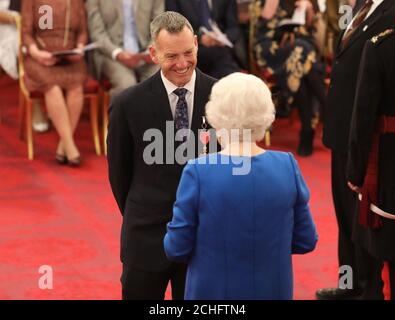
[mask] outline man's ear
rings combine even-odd
[[[157,63],[158,65],[159,61],[157,57],[157,52],[154,44],[152,44],[151,46],[150,44],[149,50],[150,56],[152,60],[156,65]]]
[[[198,39],[196,35],[194,35],[194,44],[196,48],[197,51],[198,49]]]

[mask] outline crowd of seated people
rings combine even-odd
[[[101,49],[94,52],[94,74],[99,80],[103,77],[108,79],[111,84],[111,95],[114,95],[135,84],[148,78],[158,70],[158,67],[152,62],[148,53],[148,47],[150,44],[150,22],[158,15],[164,11],[164,0],[158,0],[149,1],[139,0],[125,0],[112,2],[104,0],[86,0],[90,37],[92,41],[99,43]]]
[[[198,68],[215,78],[219,79],[231,73],[238,72],[240,68],[236,60],[235,54],[230,45],[234,46],[239,38],[240,31],[237,12],[237,4],[235,0],[166,0],[166,10],[179,12],[189,20],[198,38]],[[219,28],[222,33],[226,35],[228,39],[231,43],[227,45],[215,38],[215,27]]]
[[[80,164],[80,154],[73,135],[78,123],[83,104],[83,84],[89,71],[99,82],[106,78],[111,86],[110,95],[114,96],[125,89],[153,75],[158,69],[148,54],[148,48],[151,43],[149,25],[155,16],[164,11],[176,11],[182,14],[191,22],[198,40],[198,69],[218,79],[235,72],[255,72],[250,67],[255,64],[262,70],[270,71],[276,84],[277,108],[288,109],[295,106],[299,109],[301,127],[298,153],[302,156],[309,156],[313,151],[314,128],[312,124],[315,106],[324,104],[325,89],[324,82],[326,63],[330,62],[336,37],[339,32],[338,23],[338,8],[342,4],[355,2],[343,0],[330,1],[320,0],[161,0],[150,1],[140,0],[120,0],[113,3],[102,0],[46,0],[22,1],[22,25],[23,31],[22,46],[26,46],[26,85],[29,90],[43,92],[48,115],[60,137],[56,152],[56,159],[61,164]],[[15,40],[11,45],[14,50],[5,50],[3,44],[0,49],[0,65],[13,79],[18,77],[16,60],[18,40],[15,25],[5,27],[6,14],[10,9],[19,10],[20,1],[10,0],[1,0],[1,28]],[[68,59],[56,59],[50,52],[82,47],[89,42],[97,42],[99,46],[90,57],[89,70],[83,58],[83,54]],[[54,33],[36,27],[40,17],[38,6],[49,4],[55,8]],[[303,8],[306,13],[306,24],[290,29],[280,24],[283,19],[291,18],[296,8]],[[254,27],[257,31],[251,39],[249,19],[251,6],[255,5],[259,4],[259,16]],[[40,105],[36,105],[34,114],[42,120]],[[249,55],[251,47],[253,55]],[[4,36],[0,41],[6,41]],[[248,60],[252,56],[254,61]]]
[[[315,13],[311,1],[290,1],[267,0],[262,8],[261,15],[259,21],[255,50],[257,62],[260,67],[269,68],[275,76],[276,82],[280,89],[280,93],[284,103],[288,105],[296,103],[299,109],[301,124],[300,140],[298,151],[300,155],[310,155],[312,152],[314,133],[312,126],[313,110],[313,98],[317,98],[322,106],[325,100],[324,69],[318,58],[317,50],[313,40],[312,31]],[[296,8],[306,11],[306,24],[298,26],[283,24],[284,19],[290,19]]]

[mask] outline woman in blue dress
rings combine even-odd
[[[293,299],[293,290],[292,254],[301,254],[309,252],[315,248],[317,237],[315,226],[309,208],[309,192],[294,158],[290,153],[267,151],[257,146],[256,142],[262,140],[266,130],[274,120],[274,108],[270,91],[263,81],[254,76],[235,72],[216,83],[206,108],[207,119],[216,131],[218,139],[223,148],[221,152],[190,160],[184,169],[177,193],[172,220],[168,225],[167,233],[164,239],[165,251],[169,260],[188,263],[188,268],[185,292],[185,299]]]

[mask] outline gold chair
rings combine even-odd
[[[0,24],[12,25],[16,25],[16,19],[14,15],[9,13],[6,11],[0,11]],[[0,66],[0,78],[6,75],[6,73]],[[0,104],[0,125],[2,122],[2,108]]]
[[[29,92],[26,87],[24,81],[25,72],[24,65],[24,55],[21,44],[20,46],[19,53],[19,97],[20,119],[20,137],[22,140],[25,136],[27,143],[28,160],[33,160],[34,156],[32,120],[32,115],[33,101],[36,100],[44,101],[44,94],[37,92]],[[99,84],[92,78],[90,76],[84,85],[84,99],[89,100],[90,114],[90,119],[92,131],[95,150],[97,155],[101,155],[101,150],[99,132],[98,114],[99,90]],[[20,43],[22,44],[21,17],[17,15],[16,20],[17,27],[19,31]]]
[[[110,95],[109,91],[111,90],[111,84],[109,80],[107,79],[103,79],[100,84],[100,88],[102,100],[102,115],[103,137],[103,145],[104,155],[107,155],[107,143],[106,143],[108,127],[108,112],[110,101]]]

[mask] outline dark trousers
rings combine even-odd
[[[166,289],[170,280],[172,291],[172,300],[183,300],[184,298],[185,282],[187,265],[183,264],[173,263],[167,269],[159,271],[145,271],[136,269],[127,265],[123,264],[123,270],[121,278],[122,290],[122,300],[164,300]]]
[[[338,252],[339,266],[346,265],[350,266],[353,271],[353,288],[362,292],[362,298],[369,299],[383,299],[381,274],[382,268],[382,263],[371,257],[363,247],[357,243],[353,243],[352,236],[354,219],[354,215],[356,214],[357,194],[352,191],[347,185],[346,171],[347,161],[347,154],[332,151],[332,193],[338,226],[339,233],[338,238]]]
[[[301,124],[301,131],[312,131],[313,105],[313,97],[305,79],[302,79],[299,90],[295,98],[295,103],[298,107],[300,120]]]
[[[300,87],[295,97],[295,103],[298,107],[301,124],[301,131],[308,131],[312,130],[312,119],[314,115],[313,108],[314,100],[318,101],[321,109],[324,108],[325,100],[325,93],[326,91],[325,87],[323,74],[318,70],[312,69],[309,74],[302,78],[301,82]]]

